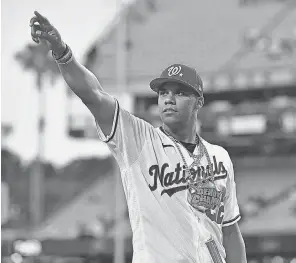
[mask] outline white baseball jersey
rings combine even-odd
[[[233,168],[231,160],[226,150],[219,146],[211,144],[202,139],[209,154],[215,175],[214,188],[205,187],[200,189],[193,198],[189,198],[187,186],[189,181],[194,182],[195,178],[187,178],[180,154],[171,139],[159,129],[136,117],[120,107],[117,101],[112,130],[109,135],[105,136],[97,124],[100,139],[106,142],[117,161],[120,168],[123,186],[127,201],[133,237],[133,263],[204,263],[213,262],[205,242],[212,238],[216,243],[224,262],[225,254],[222,241],[222,227],[232,225],[240,219],[239,208],[237,202]],[[201,160],[196,173],[206,173],[209,167],[205,155]],[[193,161],[186,149],[180,144],[181,150],[189,166]],[[202,204],[208,208],[205,213],[199,211],[195,207]]]

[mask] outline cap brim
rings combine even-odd
[[[160,87],[165,83],[169,82],[173,82],[182,84],[184,85],[201,96],[203,96],[195,87],[184,81],[178,79],[170,78],[155,78],[157,79],[153,79],[150,83],[150,87],[153,91],[158,92]]]

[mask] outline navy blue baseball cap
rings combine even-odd
[[[150,87],[153,91],[158,92],[159,88],[165,83],[170,82],[175,82],[180,83],[191,89],[196,92],[202,97],[203,95],[203,83],[201,78],[194,68],[185,65],[179,64],[173,64],[164,70],[159,78],[157,78],[153,79],[150,83]]]

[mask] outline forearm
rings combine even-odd
[[[93,73],[92,73],[76,60],[69,46],[64,43],[59,32],[49,21],[46,17],[35,11],[33,16],[30,21],[31,33],[32,40],[38,44],[43,45],[46,49],[51,50],[54,58],[59,67],[61,74],[68,85],[72,90],[82,101],[87,107],[100,125],[102,130],[106,134],[110,134],[113,122],[116,106],[116,102],[114,98],[105,92],[103,90],[98,80]]]
[[[104,91],[95,75],[82,65],[73,57],[72,60],[64,64],[58,63],[60,71],[64,79],[73,92],[77,95],[90,111],[93,115],[98,123],[99,123],[102,130],[105,134],[110,134],[113,123],[114,114],[115,110],[115,101],[113,97],[108,94]]]
[[[103,90],[98,80],[95,75],[82,65],[73,57],[72,61],[66,64],[58,64],[61,73],[64,79],[67,84],[76,95],[86,104],[90,103],[95,96],[97,97]]]
[[[229,263],[247,263],[246,256],[245,244],[242,236],[240,232],[241,231],[233,231],[227,235],[224,236],[224,238],[223,243],[225,248],[226,254],[226,262]]]

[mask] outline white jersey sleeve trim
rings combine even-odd
[[[118,121],[119,111],[119,104],[117,100],[115,99],[116,106],[115,107],[115,112],[113,120],[113,122],[110,134],[106,136],[105,135],[101,129],[97,121],[96,122],[96,126],[98,134],[100,140],[106,143],[110,141],[114,137],[116,130]]]
[[[230,220],[226,221],[223,222],[222,227],[224,227],[232,225],[237,222],[241,219],[241,215],[239,213],[237,216]]]

